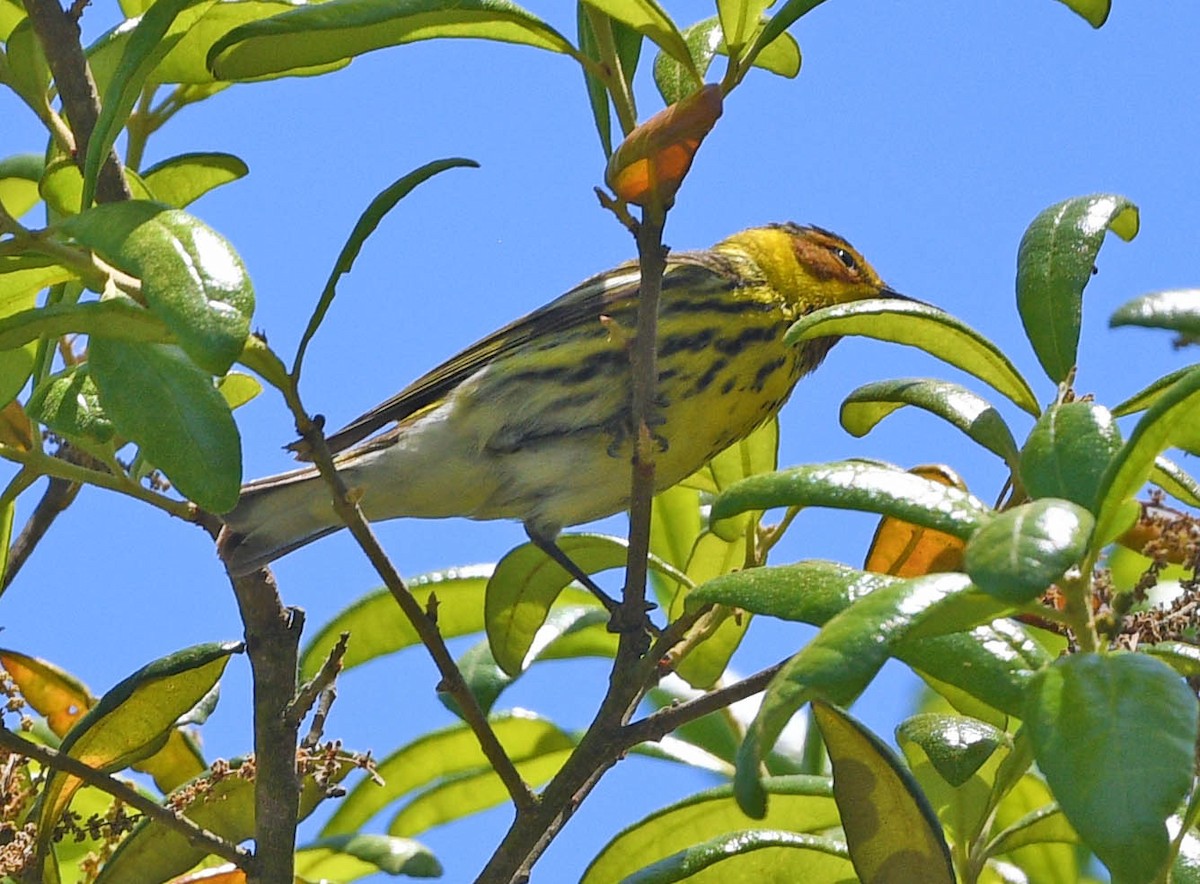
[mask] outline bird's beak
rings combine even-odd
[[[879,297],[905,301],[924,305],[925,306],[933,306],[921,300],[900,293],[885,286],[881,292]]]

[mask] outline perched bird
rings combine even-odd
[[[560,529],[617,513],[628,505],[632,448],[628,346],[635,329],[640,277],[637,263],[629,263],[591,278],[555,300],[467,348],[327,439],[346,485],[361,492],[360,507],[371,522],[402,517],[520,520],[535,543],[553,554]],[[793,320],[820,307],[874,297],[898,297],[845,239],[819,227],[779,224],[742,231],[706,250],[669,255],[663,279],[658,328],[656,491],[675,485],[779,411],[798,380],[818,366],[837,339],[825,338],[787,346],[782,337]],[[329,490],[312,466],[245,484],[237,507],[227,514],[219,550],[231,574],[244,574],[343,526],[332,508]],[[392,422],[393,427],[366,442],[361,441]]]

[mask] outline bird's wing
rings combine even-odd
[[[438,402],[477,371],[530,342],[582,324],[597,322],[599,317],[635,308],[640,279],[637,263],[631,262],[587,280],[553,301],[489,335],[432,370],[389,399],[355,419],[326,439],[332,453],[343,451],[391,422],[400,421]],[[685,253],[670,256],[663,278],[663,290],[667,293],[683,289],[699,292],[726,289],[738,281],[727,262],[716,258],[711,252]],[[308,459],[302,443],[294,443],[290,448],[303,459]]]

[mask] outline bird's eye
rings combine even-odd
[[[843,264],[847,269],[853,272],[858,272],[858,264],[855,258],[846,248],[836,247],[832,249],[833,253]]]

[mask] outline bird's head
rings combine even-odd
[[[774,290],[785,298],[797,317],[823,307],[870,298],[889,297],[908,299],[888,287],[858,251],[840,236],[818,227],[784,223],[742,231],[719,245],[718,249],[731,249],[747,255],[757,264]]]

